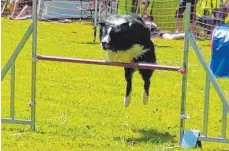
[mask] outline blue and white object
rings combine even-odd
[[[184,134],[181,146],[183,148],[195,148],[197,146],[198,138],[200,134],[201,133],[197,130],[188,130],[184,132]]]
[[[212,36],[212,51],[211,58],[210,67],[213,73],[216,77],[220,78],[224,77],[225,78],[229,78],[229,24],[224,24],[217,26],[214,30]]]

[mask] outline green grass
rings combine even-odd
[[[109,150],[121,151],[132,150],[138,151],[147,150],[161,150],[165,148],[178,145],[179,135],[179,124],[181,85],[181,74],[167,71],[156,71],[152,79],[152,84],[150,90],[150,99],[148,105],[143,105],[141,98],[143,83],[138,73],[134,74],[133,85],[132,102],[126,110],[123,106],[123,99],[125,92],[125,82],[122,68],[114,67],[101,66],[65,63],[38,61],[37,66],[37,90],[36,133],[30,132],[29,126],[5,124],[2,124],[2,150],[7,151],[36,151]],[[104,55],[99,45],[95,45],[91,43],[93,39],[92,32],[92,26],[81,23],[64,24],[53,22],[39,22],[38,27],[38,53],[43,54],[85,58],[104,59]],[[203,114],[203,101],[204,93],[205,73],[192,50],[189,57],[190,60],[188,78],[187,109],[187,114],[192,117],[186,122],[187,130],[189,128],[202,130]],[[16,104],[16,118],[28,119],[30,115],[30,109],[27,103],[30,101],[31,77],[31,40],[30,38],[16,62],[16,92],[15,96]],[[13,21],[2,18],[2,68],[6,63],[20,39],[29,25],[30,21]],[[153,39],[156,45],[156,53],[160,64],[180,66],[182,64],[183,46],[183,41],[167,41],[160,39]],[[220,135],[220,121],[222,105],[214,90],[210,92],[209,136],[216,136]],[[2,83],[2,117],[9,117],[9,97],[10,79],[9,72]],[[203,150],[229,150],[228,144],[208,143],[203,143]],[[199,45],[202,49],[205,58],[209,61],[210,57],[210,41],[198,41]],[[220,79],[219,82],[228,98],[229,96],[229,79]],[[183,150],[178,148],[172,150]],[[13,135],[18,133],[22,135]]]

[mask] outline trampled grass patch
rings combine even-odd
[[[123,99],[125,91],[125,82],[123,69],[119,67],[113,67],[43,61],[38,61],[37,66],[37,99],[36,122],[36,133],[30,132],[29,126],[5,124],[2,124],[2,150],[11,151],[17,150],[24,151],[52,151],[91,150],[161,150],[178,145],[179,137],[179,123],[181,88],[181,74],[167,71],[155,71],[154,75],[151,80],[152,84],[150,90],[150,100],[147,105],[143,105],[141,98],[143,87],[143,82],[137,71],[134,76],[133,83],[132,102],[126,110],[123,106]],[[80,23],[63,24],[54,22],[38,22],[38,54],[99,59],[104,59],[104,55],[98,43],[92,44],[93,37],[91,25]],[[188,76],[187,108],[187,112],[191,117],[187,122],[187,128],[190,128],[202,130],[205,74],[193,51],[190,49],[190,60]],[[16,92],[15,99],[16,111],[15,116],[17,118],[30,119],[30,110],[28,103],[30,101],[31,77],[31,40],[30,38],[16,62]],[[13,21],[2,18],[2,69],[28,26],[30,21]],[[181,66],[183,53],[183,40],[172,41],[168,41],[160,39],[152,39],[155,43],[158,63],[166,65],[172,65]],[[220,135],[220,122],[222,105],[215,92],[211,90],[210,100],[209,135],[214,136]],[[8,74],[2,83],[2,117],[9,117],[9,99],[10,77]],[[203,143],[203,150],[229,150],[228,144],[208,143]],[[205,58],[209,61],[210,57],[210,41],[198,41]],[[220,84],[229,98],[229,79],[219,79]],[[172,150],[182,150],[177,147]]]

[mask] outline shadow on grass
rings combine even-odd
[[[142,129],[140,130],[136,130],[133,132],[137,132],[141,134],[141,137],[137,138],[129,138],[125,140],[127,144],[132,145],[132,146],[139,143],[148,143],[157,144],[161,144],[169,142],[175,142],[174,140],[175,136],[173,136],[167,132],[161,133],[163,132],[159,132],[156,130],[149,129],[149,130]]]

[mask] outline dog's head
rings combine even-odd
[[[111,50],[113,51],[126,50],[130,48],[134,45],[139,44],[143,46],[147,44],[149,42],[150,38],[150,32],[142,20],[142,19],[136,16],[129,15],[126,15],[122,16],[112,16],[105,21],[101,23],[100,24],[100,42],[104,50]]]

